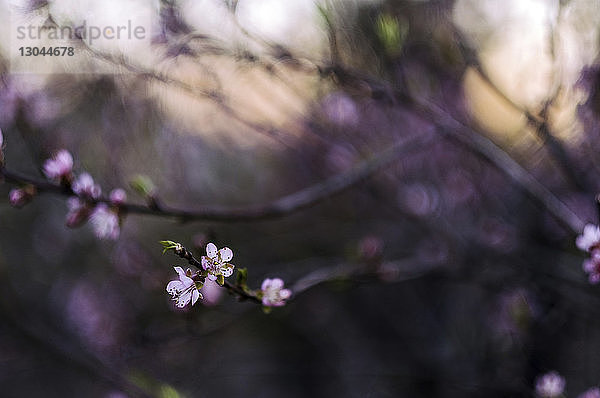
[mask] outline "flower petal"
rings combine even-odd
[[[177,299],[177,304],[176,302],[177,307],[182,308],[186,306],[190,301],[192,297],[192,292],[188,290],[184,293]]]
[[[222,275],[225,277],[228,277],[232,275],[233,274],[234,266],[235,265],[229,264],[224,264],[226,265],[222,266],[220,270]]]
[[[210,261],[206,256],[202,256],[201,259],[201,264],[204,270],[208,270],[210,267]]]
[[[271,280],[271,285],[269,286],[273,289],[279,290],[279,289],[283,288],[284,284],[283,280],[279,278],[275,278]]]
[[[200,294],[198,290],[194,288],[192,292],[192,305],[194,305],[197,301],[200,296]]]
[[[181,281],[177,280],[173,280],[168,283],[166,287],[166,291],[171,294],[174,295],[178,290],[182,290],[183,285],[182,285]]]
[[[229,262],[233,257],[233,253],[231,249],[227,247],[226,247],[219,250],[219,254],[222,262]]]
[[[186,277],[185,271],[181,268],[183,267],[174,267],[174,269],[177,273],[180,279],[180,281],[182,277]]]
[[[279,293],[279,297],[284,300],[288,299],[291,295],[291,290],[287,289],[281,289]]]
[[[262,282],[261,289],[263,291],[267,290],[271,285],[272,280],[268,278],[267,278]]]
[[[217,246],[212,243],[208,243],[206,247],[206,252],[208,257],[211,258],[215,258],[217,254]]]

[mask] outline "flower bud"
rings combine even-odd
[[[109,197],[111,204],[118,206],[124,204],[127,198],[126,192],[122,189],[118,188],[111,191]]]
[[[9,201],[11,205],[18,208],[22,207],[30,201],[32,196],[27,193],[25,189],[22,189],[18,188],[20,189],[14,189],[9,192]]]

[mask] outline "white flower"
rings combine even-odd
[[[226,247],[217,251],[217,247],[212,243],[208,243],[206,247],[207,256],[202,256],[201,260],[202,268],[208,272],[207,277],[212,280],[216,280],[218,276],[228,277],[232,275],[235,265],[228,263],[233,257],[233,253],[232,250]]]
[[[600,243],[600,229],[598,226],[591,224],[587,224],[584,228],[583,233],[577,237],[576,242],[577,247],[581,250],[585,251],[589,251]]]
[[[263,295],[262,302],[264,306],[281,306],[285,305],[285,301],[291,296],[291,290],[283,288],[284,284],[283,280],[279,278],[267,279],[262,282],[261,288]]]
[[[57,178],[61,178],[66,176],[71,173],[73,165],[73,160],[72,155],[65,149],[61,150],[51,159],[46,160],[44,165],[43,170],[47,177],[52,179]]]
[[[95,208],[90,218],[90,220],[94,229],[96,236],[101,239],[110,239],[115,240],[118,238],[120,230],[119,225],[119,220],[117,214],[109,209],[107,205],[103,203],[99,203]]]
[[[554,371],[543,375],[537,378],[536,383],[536,392],[538,396],[545,398],[553,398],[558,397],[564,392],[565,384],[565,379],[556,372]]]
[[[99,185],[95,184],[93,178],[87,173],[82,173],[74,182],[72,186],[72,190],[79,196],[86,196],[95,199],[99,197],[101,193],[101,189]]]
[[[175,301],[178,308],[183,308],[191,301],[193,306],[198,299],[202,297],[197,288],[193,279],[187,276],[183,269],[180,267],[174,267],[175,271],[178,273],[179,279],[171,281],[166,285],[166,291],[171,295],[173,300]]]

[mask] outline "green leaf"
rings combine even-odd
[[[400,53],[403,45],[408,33],[409,27],[408,22],[404,19],[399,19],[388,14],[380,14],[376,22],[375,30],[378,37],[388,55],[394,56]]]
[[[246,286],[247,282],[247,268],[238,268],[236,276],[236,284],[242,287]]]
[[[224,280],[224,276],[222,275],[218,275],[217,278],[216,282],[221,286],[223,286],[225,281]]]
[[[164,254],[169,250],[175,250],[178,246],[179,244],[176,242],[168,240],[163,240],[165,241],[160,241],[160,243],[163,247],[163,251],[162,254]]]
[[[152,196],[155,190],[155,186],[151,179],[147,176],[143,175],[135,175],[130,182],[130,186],[139,194],[144,197]]]

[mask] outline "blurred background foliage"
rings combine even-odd
[[[149,176],[162,202],[188,210],[208,206],[234,207],[266,203],[344,172],[403,139],[418,139],[422,143],[361,183],[310,208],[279,219],[225,224],[128,215],[117,241],[98,241],[88,224],[74,231],[65,227],[66,198],[42,194],[20,211],[0,202],[0,386],[5,397],[72,396],[237,397],[399,397],[532,396],[535,376],[554,368],[566,377],[568,397],[599,383],[598,287],[590,286],[581,267],[583,257],[573,246],[577,231],[567,228],[515,179],[512,170],[500,167],[480,150],[452,137],[459,130],[492,140],[571,209],[582,221],[597,221],[594,198],[598,191],[599,111],[597,57],[600,2],[593,0],[437,1],[245,0],[84,2],[59,1],[2,2],[0,13],[6,30],[11,13],[62,26],[114,14],[148,10],[154,16],[151,44],[122,48],[100,41],[95,48],[76,47],[87,55],[46,73],[12,73],[7,39],[1,46],[0,127],[4,133],[6,166],[37,177],[44,160],[63,147],[75,154],[75,170],[90,172],[106,191],[124,186],[133,202],[144,203],[128,185],[136,175]],[[291,286],[313,272],[332,269],[341,276],[298,293],[288,305],[265,316],[258,307],[214,292],[190,310],[174,311],[164,287],[182,261],[161,253],[162,239],[172,239],[198,251],[209,241],[233,248],[235,266],[248,268],[250,285],[257,287],[265,277],[281,277]],[[111,72],[76,73],[84,67]],[[6,198],[11,185],[3,184],[0,191]]]

